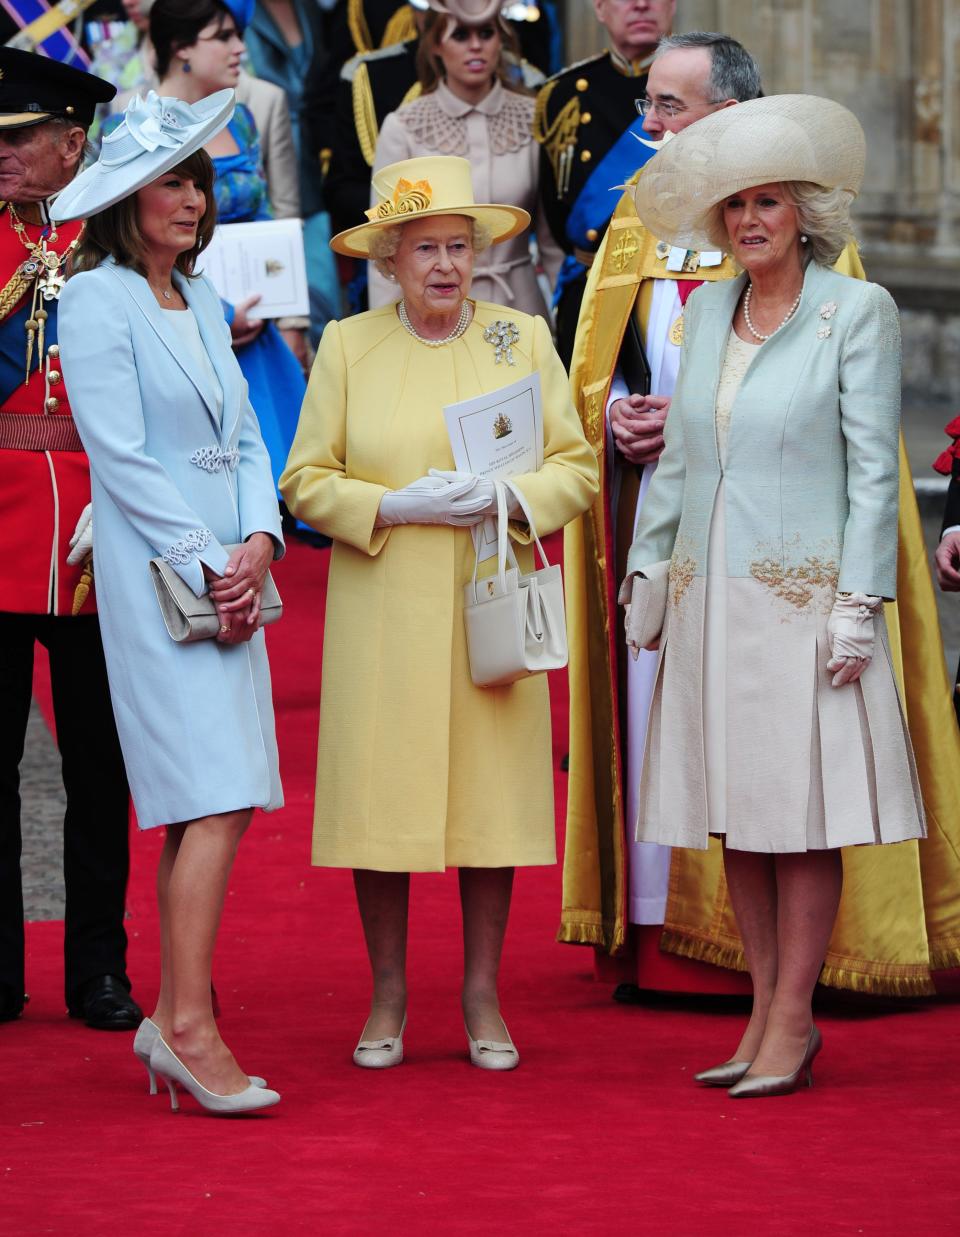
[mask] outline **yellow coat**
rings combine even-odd
[[[597,466],[570,397],[568,380],[542,319],[478,301],[473,322],[460,341],[429,349],[403,330],[393,305],[327,325],[317,354],[295,440],[280,486],[290,511],[334,540],[326,611],[313,859],[316,865],[395,871],[441,870],[446,866],[495,867],[555,862],[550,713],[546,678],[542,674],[503,688],[476,688],[470,680],[462,614],[463,587],[472,575],[474,556],[470,531],[443,526],[374,527],[381,496],[436,469],[454,468],[442,406],[482,394],[539,369],[543,396],[545,462],[541,471],[516,478],[541,535],[557,530],[589,507],[598,489]],[[514,366],[495,364],[494,347],[482,339],[485,325],[507,317],[519,327]],[[512,528],[522,569],[529,570],[533,559],[523,527]]]

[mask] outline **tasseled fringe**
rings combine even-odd
[[[604,925],[579,921],[570,921],[562,920],[555,939],[561,943],[592,946],[603,950],[612,956],[622,950],[625,943],[625,933],[623,929],[612,924]]]
[[[918,966],[916,975],[904,976],[886,976],[872,975],[840,967],[824,965],[818,981],[823,985],[866,994],[902,997],[932,996],[937,993],[929,974]],[[689,937],[676,930],[665,929],[661,937],[660,948],[665,952],[733,970],[747,971],[742,947],[722,945],[716,942]],[[931,969],[947,969],[951,966],[960,965],[960,961],[940,963],[940,959],[960,955],[959,950],[954,953],[942,952],[931,957]]]
[[[960,945],[951,947],[932,949],[930,953],[930,964],[931,970],[950,970],[960,967]]]
[[[936,996],[936,989],[928,974],[921,973],[915,976],[876,976],[843,968],[824,965],[819,978],[819,983],[826,986],[865,994],[903,997]]]
[[[660,949],[666,952],[732,970],[747,971],[743,950],[741,946],[725,946],[716,942],[689,937],[678,931],[665,928],[660,939]]]

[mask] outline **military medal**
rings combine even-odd
[[[33,288],[30,312],[25,325],[27,338],[25,383],[29,382],[35,347],[39,366],[43,363],[46,324],[49,316],[43,302],[58,299],[65,283],[64,267],[79,242],[79,235],[62,254],[47,248],[47,238],[42,238],[38,244],[31,241],[12,203],[7,205],[11,225],[30,256],[20,266],[17,273],[27,289],[32,282]],[[49,239],[54,242],[58,239],[56,229],[50,231]]]

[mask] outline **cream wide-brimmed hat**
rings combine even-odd
[[[374,174],[372,184],[377,203],[366,212],[369,222],[346,230],[334,236],[330,243],[335,252],[352,257],[369,258],[372,235],[385,228],[423,218],[444,215],[468,216],[483,224],[491,231],[493,243],[505,241],[521,232],[531,224],[530,214],[522,208],[504,204],[475,204],[469,160],[453,156],[427,156],[401,161],[387,166]]]
[[[99,159],[79,175],[57,196],[49,211],[54,222],[87,218],[124,199],[180,164],[229,123],[235,108],[235,92],[228,88],[208,96],[191,105],[172,97],[160,97],[151,89],[144,100],[137,94],[128,103],[122,122],[103,139]]]
[[[785,181],[805,181],[857,195],[862,182],[865,163],[865,137],[859,122],[848,109],[829,99],[806,95],[777,95],[742,102],[707,115],[673,136],[644,167],[633,193],[638,217],[655,237],[670,244],[696,250],[714,247],[705,230],[711,209],[728,197],[749,187]]]

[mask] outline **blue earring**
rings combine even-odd
[[[191,69],[190,62],[185,60],[182,65],[184,73],[190,73]]]

